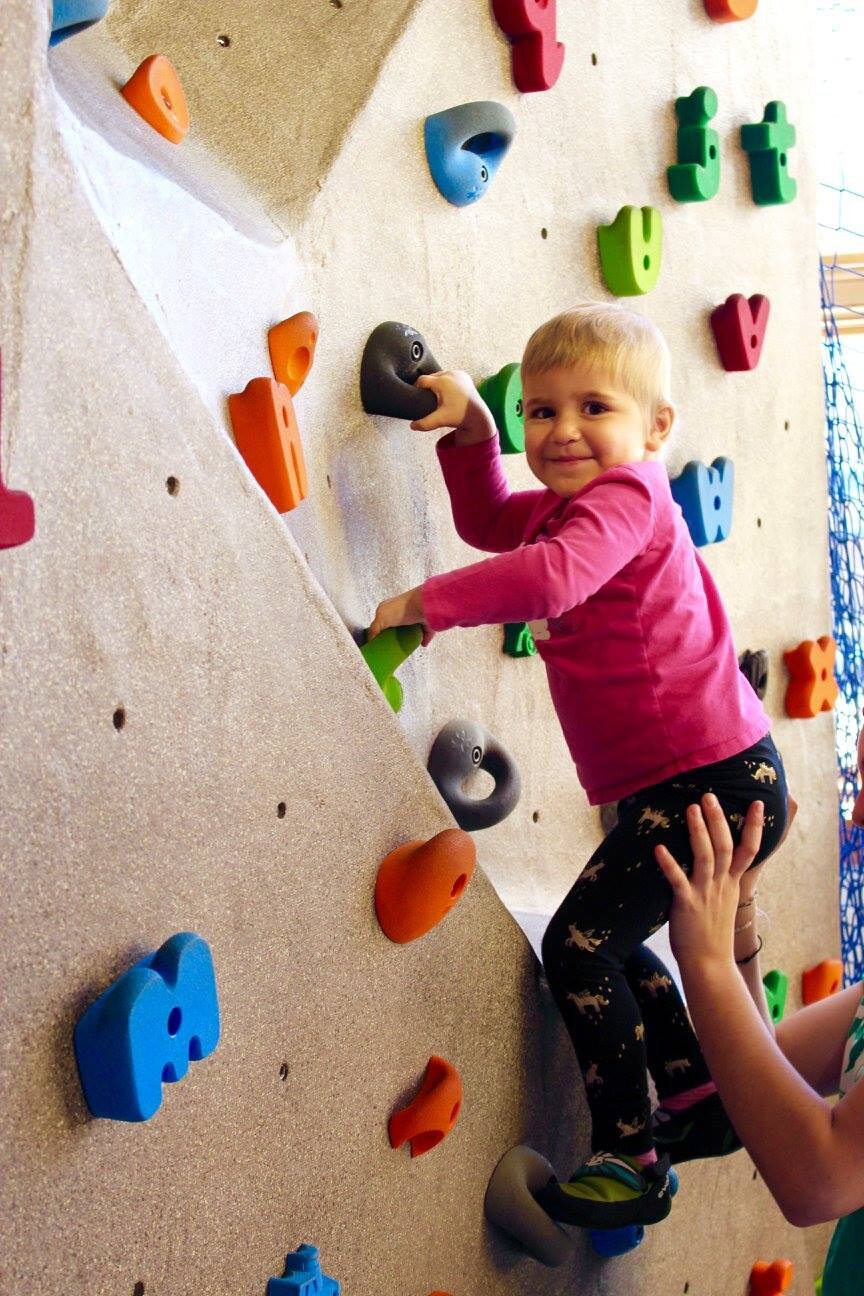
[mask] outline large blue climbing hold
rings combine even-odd
[[[175,1082],[186,1075],[190,1061],[200,1061],[215,1049],[220,1035],[219,1007],[212,955],[205,939],[193,933],[180,933],[171,937],[156,951],[138,962],[104,991],[79,1020],[74,1031],[74,1048],[84,1095],[93,1116],[129,1121],[149,1120],[162,1104],[162,1082]]]
[[[109,6],[109,0],[54,0],[52,15],[52,27],[49,39],[49,45],[54,46],[88,28],[105,17]]]
[[[426,118],[424,132],[427,160],[434,183],[445,198],[453,205],[466,206],[481,198],[509,148],[515,133],[515,120],[508,107],[494,101],[476,101],[459,105]]]
[[[679,476],[670,482],[671,494],[680,507],[694,543],[698,547],[726,539],[731,532],[734,479],[734,465],[730,459],[721,457],[714,460],[710,467],[698,461],[690,461]]]
[[[321,1273],[318,1248],[305,1243],[297,1250],[288,1254],[286,1259],[284,1276],[269,1278],[266,1296],[339,1296],[340,1286],[338,1281]]]

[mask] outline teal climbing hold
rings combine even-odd
[[[773,969],[763,976],[763,983],[769,1012],[772,1022],[779,1023],[782,1019],[784,1014],[788,989],[788,976],[777,969]]]
[[[521,373],[520,364],[514,362],[504,366],[495,374],[481,381],[478,386],[478,392],[490,410],[498,430],[500,449],[503,454],[515,454],[524,452],[524,430]]]
[[[748,153],[753,201],[758,205],[777,205],[792,202],[797,194],[797,182],[790,176],[788,166],[788,153],[796,141],[796,129],[788,120],[785,104],[781,101],[771,101],[765,107],[762,122],[746,124],[741,127],[741,147]]]
[[[694,543],[698,547],[724,540],[729,537],[732,521],[734,477],[734,463],[726,457],[718,457],[710,466],[697,461],[690,461],[679,476],[669,481],[673,498],[680,507]]]
[[[53,46],[85,30],[105,17],[109,6],[109,0],[54,0],[52,15],[52,24],[49,45]]]
[[[360,650],[393,710],[399,712],[403,702],[403,689],[394,673],[421,644],[423,632],[421,625],[413,625],[386,629],[374,639],[363,644]]]
[[[677,138],[677,163],[668,168],[667,177],[670,193],[676,201],[683,203],[709,200],[718,192],[720,181],[719,134],[707,124],[716,115],[718,107],[717,95],[711,87],[701,86],[688,95],[676,98],[675,110],[678,121]]]
[[[612,224],[598,227],[597,233],[601,266],[603,277],[610,292],[617,296],[632,296],[646,293],[656,284],[660,271],[662,248],[662,218],[659,210],[652,207],[625,206],[621,208]]]
[[[503,650],[505,654],[514,658],[522,658],[537,655],[537,649],[530,628],[526,622],[521,623],[505,623],[504,628],[504,637]]]

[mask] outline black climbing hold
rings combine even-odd
[[[508,816],[517,804],[521,791],[521,779],[514,760],[501,743],[475,721],[453,721],[444,727],[435,739],[427,763],[429,773],[460,827],[470,832],[493,826]],[[495,787],[486,798],[469,797],[463,790],[463,784],[470,773],[478,768],[486,771],[494,779]]]
[[[438,372],[441,367],[431,354],[424,338],[418,331],[405,324],[389,321],[378,325],[369,336],[363,354],[360,373],[360,392],[362,406],[367,413],[409,420],[421,419],[436,409],[437,401],[434,392],[414,387],[417,377]]]

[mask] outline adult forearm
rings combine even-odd
[[[756,906],[756,894],[738,906],[737,921],[734,934],[734,957],[747,990],[757,1009],[762,1020],[772,1036],[776,1035],[774,1025],[769,1012],[762,976],[759,951],[762,943],[758,930],[758,912]]]
[[[732,1122],[775,1199],[791,1222],[802,1225],[835,1216],[830,1187],[836,1160],[832,1146],[831,1108],[798,1074],[777,1047],[732,959],[713,963],[694,961],[681,967],[691,1016],[711,1073]]]

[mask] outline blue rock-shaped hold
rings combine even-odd
[[[476,101],[459,105],[425,118],[424,133],[427,160],[434,183],[445,198],[454,206],[466,206],[481,199],[515,136],[515,119],[507,107],[494,101]]]
[[[109,0],[54,0],[52,15],[52,28],[48,43],[53,46],[93,25],[105,17],[109,6]]]
[[[730,459],[720,456],[709,467],[698,461],[690,461],[679,476],[670,482],[671,494],[680,507],[694,543],[698,547],[726,539],[731,531],[734,481],[734,465]]]
[[[186,1075],[190,1061],[200,1061],[215,1049],[220,1035],[219,1007],[212,955],[205,939],[193,933],[178,933],[123,974],[84,1013],[74,1030],[74,1048],[85,1099],[92,1115],[131,1122],[150,1119],[162,1103],[162,1083],[179,1081]]]
[[[284,1276],[270,1278],[267,1287],[267,1296],[339,1296],[340,1286],[338,1281],[321,1273],[318,1248],[305,1243],[297,1250],[288,1254],[286,1259]]]

